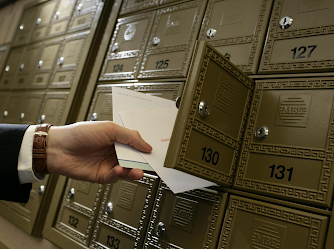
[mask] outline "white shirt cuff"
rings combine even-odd
[[[22,141],[18,159],[18,173],[20,184],[35,182],[43,180],[45,177],[45,175],[41,174],[34,173],[32,169],[32,159],[33,143],[34,133],[37,125],[31,125],[26,130]]]

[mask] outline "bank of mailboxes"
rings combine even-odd
[[[269,248],[273,249],[278,248],[288,249],[299,248],[324,248],[326,239],[327,230],[329,219],[327,216],[319,215],[290,208],[250,199],[232,195],[231,194],[226,211],[222,230],[219,244],[219,248],[235,248],[239,249],[252,248]]]
[[[106,185],[105,191],[103,196],[99,213],[96,222],[90,248],[112,248],[119,249],[143,248],[144,241],[148,224],[150,220],[150,216],[155,199],[156,192],[159,182],[159,178],[156,176],[148,174],[144,174],[144,177],[140,180],[136,181],[124,180],[120,180],[116,183]]]
[[[276,0],[274,4],[270,22],[265,46],[263,51],[261,63],[259,70],[260,74],[273,73],[298,72],[317,72],[332,71],[334,67],[333,62],[334,53],[332,50],[333,36],[332,31],[334,23],[334,19],[332,14],[334,2],[330,0],[317,3],[310,1],[290,1]]]

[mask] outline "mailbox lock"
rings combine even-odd
[[[36,23],[36,25],[39,25],[42,19],[41,18],[37,18]]]
[[[43,60],[40,60],[38,63],[37,67],[40,68],[41,68],[43,64]]]
[[[25,65],[24,64],[23,62],[20,66],[20,70],[23,70]]]
[[[112,51],[114,52],[118,50],[119,48],[119,44],[118,43],[114,43],[112,46]]]
[[[106,207],[105,212],[107,215],[111,214],[113,210],[113,206],[112,202],[109,202]]]
[[[42,123],[43,123],[45,119],[45,115],[43,115],[45,114],[41,115],[39,121],[37,122]]]
[[[73,197],[75,193],[75,189],[73,188],[71,188],[67,196],[69,199]]]
[[[45,190],[45,186],[43,185],[41,185],[38,189],[38,194],[41,195],[43,194]]]
[[[154,37],[152,43],[155,47],[157,45],[160,43],[160,38],[158,37]]]
[[[25,115],[26,114],[22,113],[20,114],[20,118],[18,119],[23,120],[25,116]]]
[[[20,30],[23,30],[24,28],[24,24],[21,24],[19,27]]]
[[[64,60],[64,57],[60,57],[57,63],[58,66],[59,64],[59,66],[63,64]]]
[[[210,108],[208,103],[205,101],[201,101],[199,105],[199,112],[200,116],[204,117],[204,118],[208,116],[209,116],[210,112]]]
[[[268,136],[269,132],[268,128],[265,126],[261,126],[257,128],[256,129],[254,134],[255,136],[258,140],[263,140]]]
[[[156,225],[156,230],[155,232],[158,237],[162,236],[166,230],[165,226],[163,222],[159,222],[157,226]]]
[[[96,121],[97,119],[97,113],[93,113],[90,118],[90,121]]]
[[[5,69],[6,72],[9,72],[10,68],[11,67],[7,65]]]
[[[216,35],[217,31],[217,30],[213,28],[209,28],[211,29],[208,29],[206,33],[207,37],[207,38],[211,39],[212,38]]]
[[[282,29],[286,29],[290,27],[291,26],[293,22],[293,18],[290,16],[286,16],[282,18],[279,22],[280,28]]]
[[[54,16],[53,18],[55,19],[59,19],[58,18],[60,14],[60,13],[61,12],[57,11]]]
[[[179,95],[176,99],[176,106],[179,110],[179,108],[181,101],[182,97],[180,96]]]
[[[4,118],[8,116],[8,111],[4,111],[3,116]]]

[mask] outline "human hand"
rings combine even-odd
[[[120,178],[127,179],[139,179],[143,177],[143,170],[137,169],[132,169],[124,168],[119,165],[114,145],[115,141],[123,144],[127,144],[137,149],[142,152],[150,152],[153,148],[143,140],[137,131],[128,129],[109,121],[96,121],[92,122],[79,122],[71,125],[63,126],[54,126],[49,129],[48,142],[46,149],[47,153],[47,168],[50,174],[54,174],[63,175],[74,179],[103,184],[115,182]]]

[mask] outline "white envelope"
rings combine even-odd
[[[154,108],[142,110],[128,111],[119,113],[122,121],[125,127],[129,127],[138,130],[144,140],[150,144],[153,148],[152,153],[140,153],[146,161],[155,171],[159,176],[167,185],[171,189],[173,193],[178,193],[200,188],[216,185],[215,183],[203,179],[183,172],[175,169],[167,168],[163,166],[174,125],[177,113],[176,107],[171,108]],[[116,151],[118,155],[117,149]]]
[[[148,95],[130,90],[117,87],[112,87],[112,94],[113,116],[113,122],[123,126],[123,124],[119,116],[119,112],[123,111],[127,111],[141,109],[145,109],[154,107],[159,108],[171,108],[175,108],[175,102],[173,101],[158,97]],[[124,145],[119,143],[115,143],[115,147],[118,159],[120,165],[127,168],[137,168],[145,170],[154,171],[139,153],[140,152],[127,145]]]

